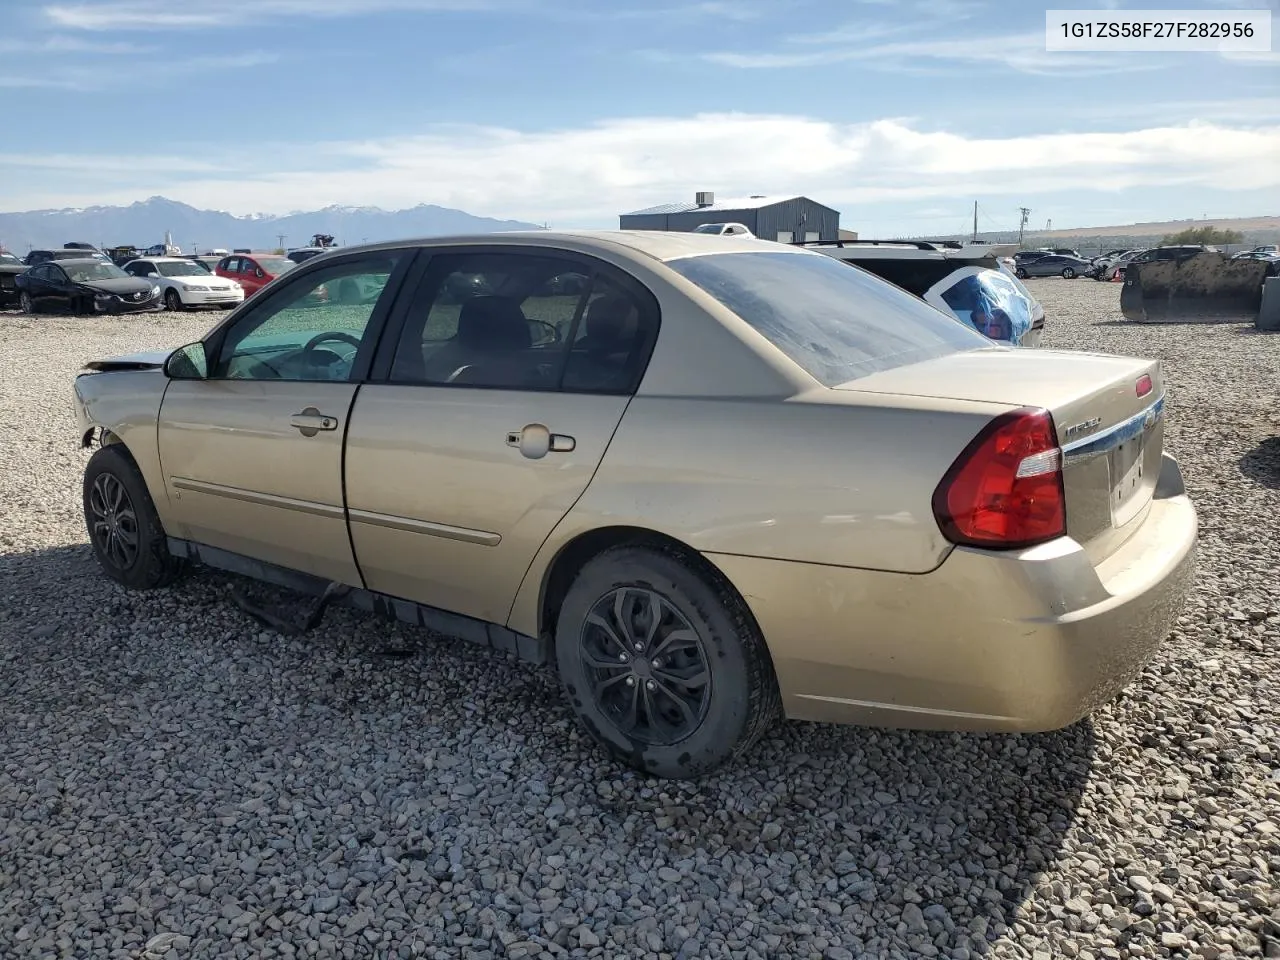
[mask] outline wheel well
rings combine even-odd
[[[94,435],[96,433],[99,448],[103,448],[114,445],[136,465],[136,460],[127,446],[121,438],[105,427],[92,428],[85,438],[85,446],[91,446]]]
[[[614,526],[595,529],[580,535],[561,548],[544,578],[539,611],[539,635],[553,639],[560,608],[576,576],[586,564],[605,551],[624,544],[648,546],[674,555],[707,578],[719,588],[731,592],[741,605],[743,612],[758,629],[748,605],[725,575],[701,553],[675,538],[646,528],[629,526]]]

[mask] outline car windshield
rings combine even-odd
[[[992,342],[959,321],[874,275],[820,254],[753,252],[712,254],[671,260],[667,265],[730,309],[818,381],[830,388],[870,374],[958,352],[990,347]]]
[[[7,263],[20,264],[21,260],[17,257],[8,253],[0,253],[0,263]]]
[[[176,277],[200,275],[204,275],[206,271],[194,263],[188,262],[160,262],[155,265],[160,275],[167,277]]]
[[[294,262],[282,257],[267,257],[265,258],[256,258],[256,261],[265,272],[277,275],[282,273],[296,266]]]
[[[63,267],[72,281],[81,283],[86,282],[112,279],[125,278],[130,275],[113,264],[102,262],[69,265]]]

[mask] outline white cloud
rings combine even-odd
[[[223,0],[194,4],[175,3],[170,0],[82,0],[78,2],[56,2],[43,7],[46,18],[58,27],[91,31],[130,30],[177,30],[240,26],[247,22],[299,18],[336,19],[392,12],[447,12],[499,10],[578,22],[608,20],[660,19],[675,20],[698,18],[741,21],[758,18],[768,9],[776,9],[780,0],[704,0],[664,3],[642,2],[630,7],[608,0],[570,0],[566,2],[543,0]],[[938,0],[950,3],[966,0]]]
[[[1023,73],[1048,75],[1121,73],[1155,68],[1159,65],[1115,54],[1099,55],[1080,53],[1045,53],[1043,32],[870,43],[856,41],[884,36],[891,28],[880,28],[880,34],[872,32],[867,37],[848,36],[847,43],[816,50],[774,53],[709,52],[702,59],[725,66],[747,69],[810,67],[855,62],[901,70],[924,69],[942,62],[981,64],[1006,67]],[[798,38],[808,42],[811,37]]]
[[[427,134],[374,141],[256,145],[250,155],[230,148],[176,151],[172,164],[140,155],[146,166],[131,174],[129,157],[114,157],[94,184],[66,173],[84,169],[84,157],[0,156],[0,209],[129,202],[158,193],[199,206],[245,213],[309,209],[335,203],[401,208],[428,201],[478,214],[582,226],[609,225],[619,212],[688,197],[697,189],[715,189],[719,194],[805,193],[855,216],[858,205],[883,201],[949,201],[974,196],[1023,198],[1051,191],[1119,191],[1132,187],[1270,191],[1269,205],[1280,199],[1280,125],[1248,127],[1202,122],[1122,131],[974,137],[928,129],[901,119],[849,125],[793,116],[714,114],[697,116],[618,119],[580,128],[543,132],[463,126],[440,127]]]
[[[128,69],[131,81],[157,80],[168,81],[175,77],[209,72],[246,68],[274,63],[279,60],[279,54],[265,51],[247,51],[237,54],[196,56],[174,61],[146,60],[133,61]],[[81,91],[101,91],[103,86],[103,74],[101,68],[76,65],[51,66],[42,62],[38,73],[30,74],[17,73],[0,76],[0,88],[48,88]]]
[[[334,18],[397,10],[466,10],[492,8],[501,0],[228,0],[199,4],[177,4],[164,0],[101,0],[101,2],[55,3],[44,8],[45,15],[56,25],[87,30],[140,29],[159,30],[238,25],[271,17],[302,17]]]
[[[152,52],[155,48],[143,46],[128,42],[96,42],[63,35],[56,35],[42,40],[26,39],[10,39],[0,40],[0,53],[41,56],[50,53],[69,53],[103,55],[135,54]]]
[[[1220,54],[1223,58],[1229,61],[1240,63],[1251,66],[1273,66],[1280,65],[1280,51],[1231,51]]]

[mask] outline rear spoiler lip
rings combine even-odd
[[[1128,440],[1139,435],[1164,414],[1165,397],[1163,392],[1154,402],[1131,417],[1096,434],[1062,445],[1061,449],[1065,463],[1076,463],[1096,457],[1108,452]]]

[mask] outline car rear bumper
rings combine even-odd
[[[1139,530],[1108,558],[1094,567],[1079,544],[1066,538],[1031,549],[1006,554],[957,548],[930,574],[909,575],[725,555],[709,555],[747,600],[768,642],[789,719],[940,730],[1039,731],[1066,727],[1117,696],[1153,656],[1174,625],[1194,578],[1197,520],[1175,460],[1165,455],[1157,493]]]

